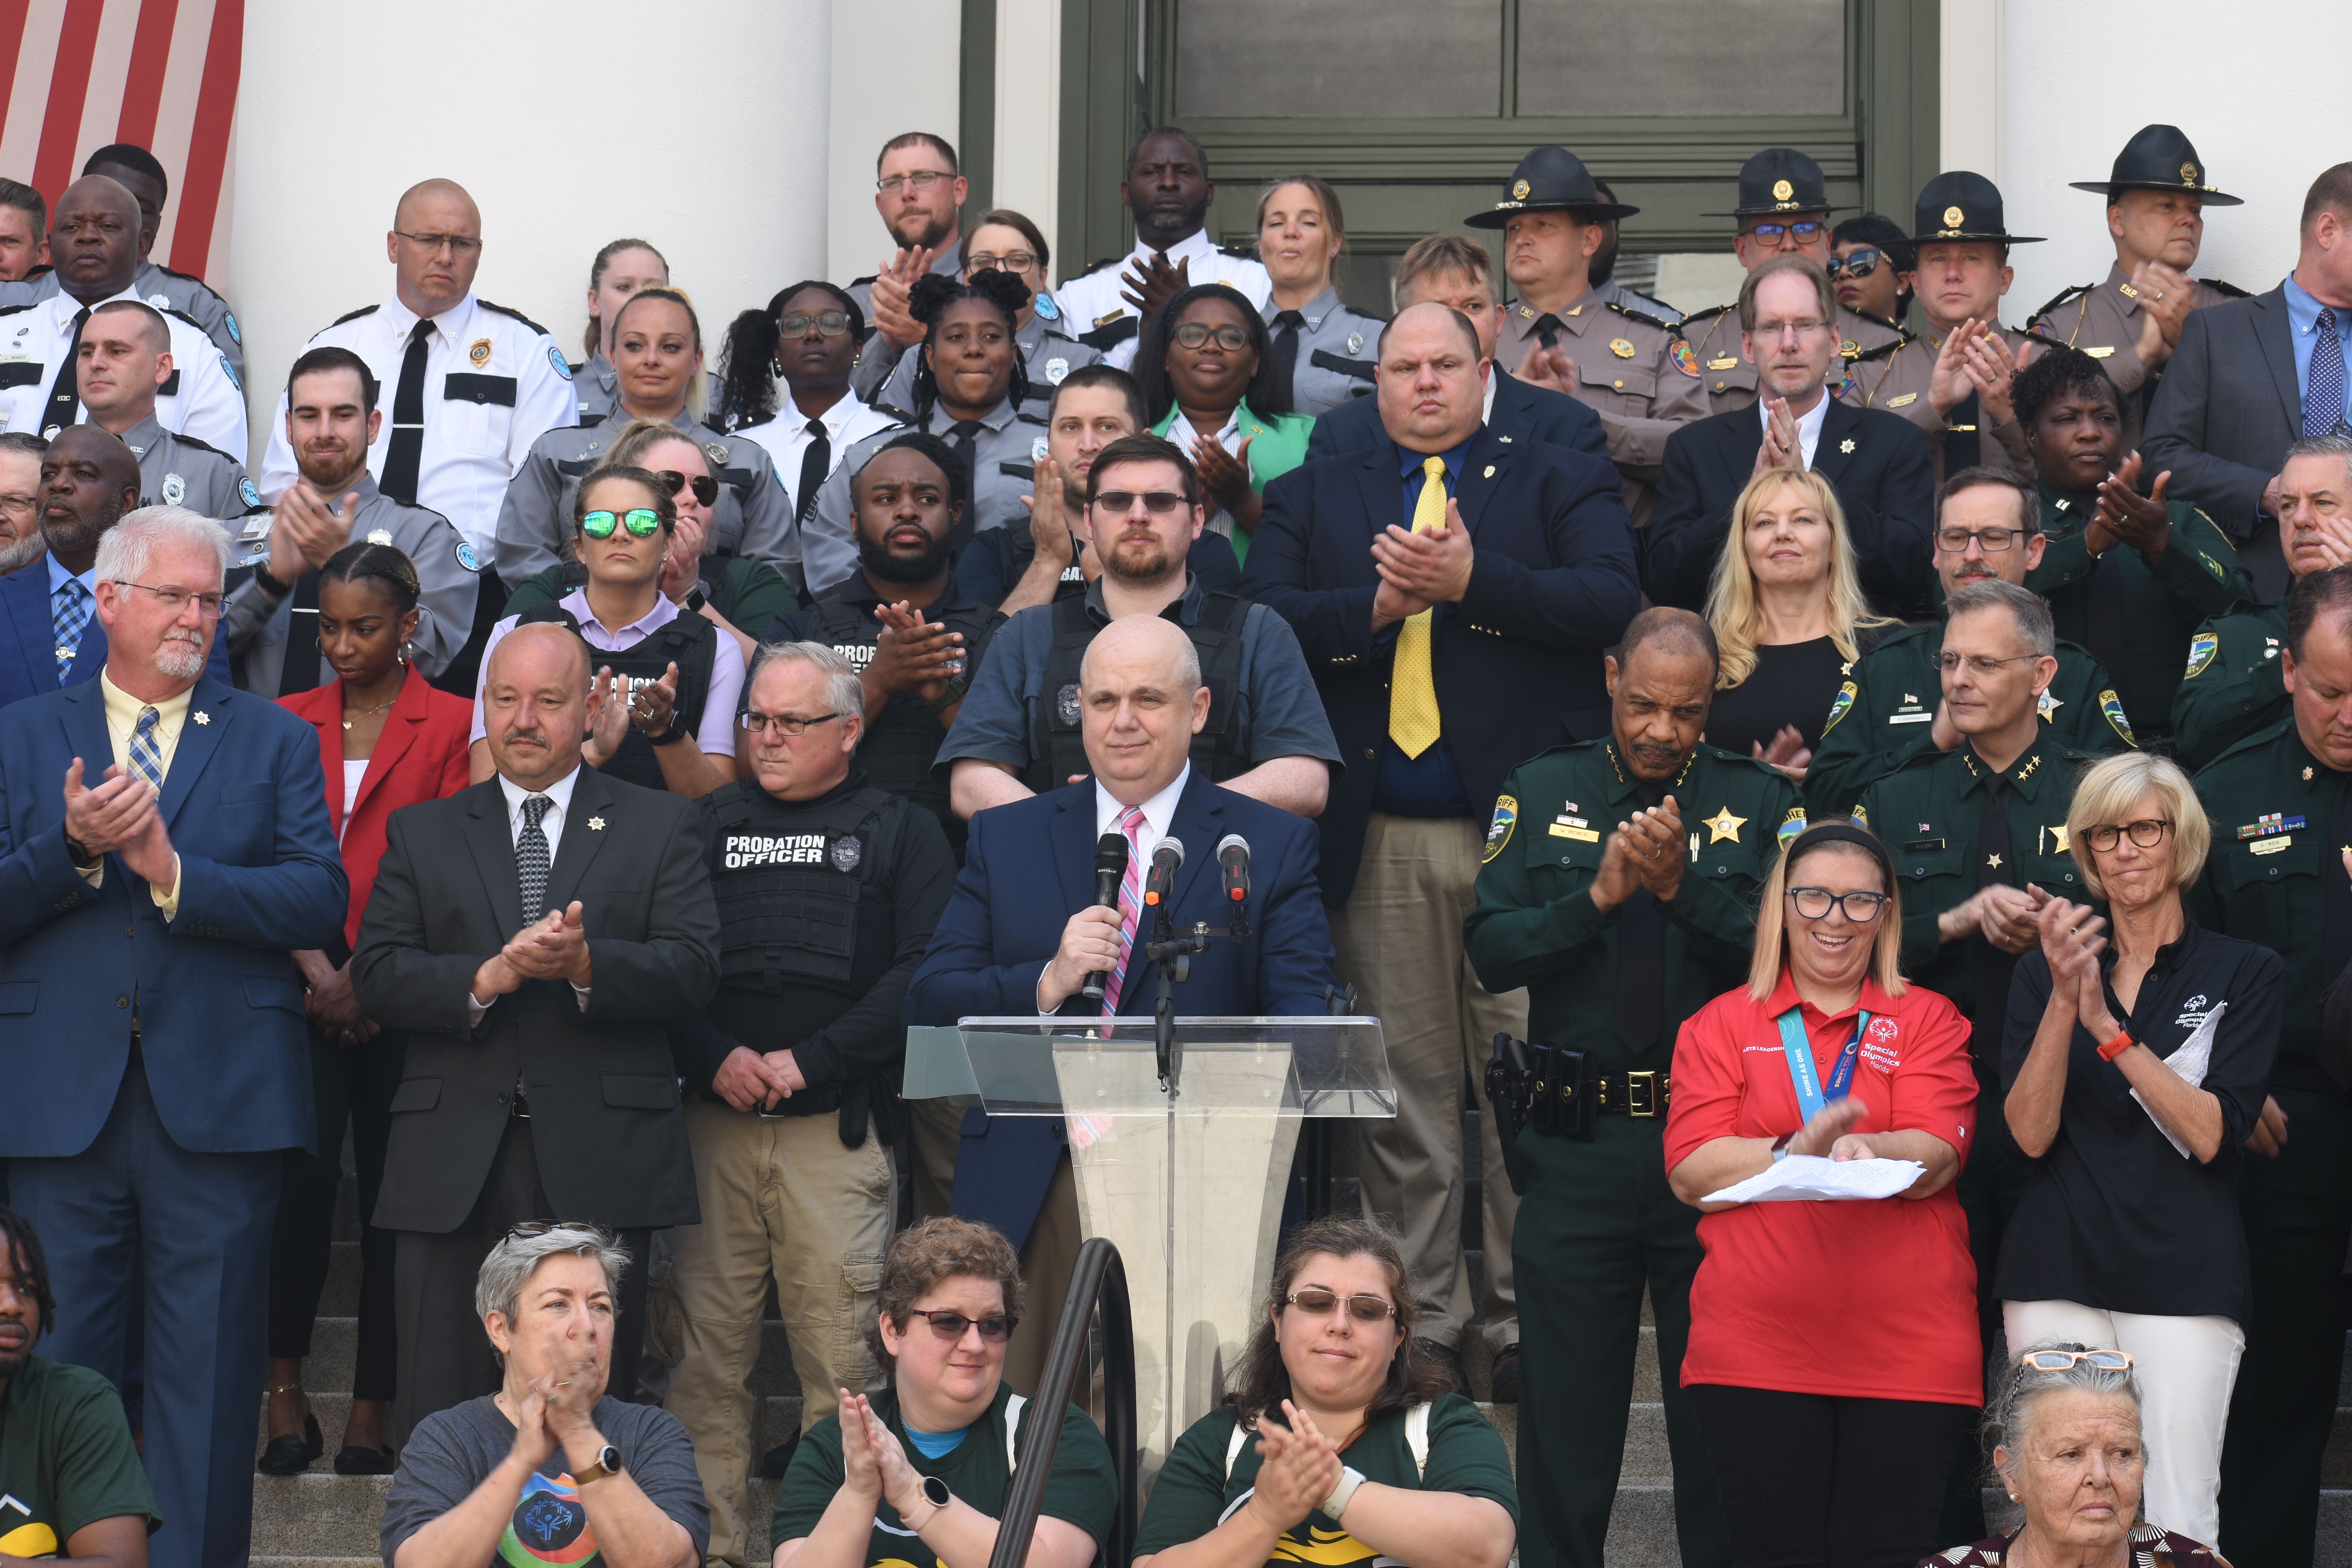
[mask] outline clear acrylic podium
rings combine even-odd
[[[1085,1236],[1111,1240],[1124,1263],[1133,1312],[1141,1464],[1155,1472],[1185,1426],[1213,1408],[1224,1375],[1256,1324],[1302,1117],[1392,1118],[1397,1109],[1379,1021],[1369,1016],[1178,1018],[1170,1065],[1173,1091],[1160,1089],[1152,1018],[1120,1018],[1113,1026],[1085,1017],[971,1017],[952,1027],[909,1028],[903,1093],[909,1099],[951,1098],[996,1116],[1065,1117]]]

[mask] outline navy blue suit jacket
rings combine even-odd
[[[1843,507],[1863,589],[1879,612],[1903,617],[1932,616],[1934,482],[1932,452],[1922,431],[1900,416],[1830,399],[1814,455],[1812,470],[1830,481]],[[1762,418],[1752,405],[1700,419],[1677,429],[1666,442],[1654,518],[1643,538],[1643,588],[1654,602],[1704,613],[1709,580],[1727,533],[1733,507],[1750,477],[1763,439]]]
[[[1616,642],[1640,605],[1632,531],[1616,468],[1605,459],[1541,443],[1503,444],[1495,431],[1483,428],[1471,447],[1454,496],[1474,546],[1475,563],[1465,599],[1435,607],[1432,659],[1444,735],[1482,824],[1512,768],[1552,747],[1605,733],[1610,715],[1600,652]],[[1396,623],[1373,632],[1370,615],[1379,581],[1370,544],[1386,528],[1405,523],[1398,448],[1383,434],[1376,448],[1306,464],[1270,482],[1244,570],[1244,594],[1282,615],[1297,635],[1347,766],[1320,817],[1324,899],[1337,907],[1352,890],[1378,777],[1377,757],[1387,733]]]
[[[128,1063],[134,997],[146,1072],[163,1125],[184,1149],[204,1152],[247,1152],[314,1144],[316,1129],[302,981],[289,950],[330,948],[341,935],[347,907],[347,887],[327,808],[318,739],[310,724],[268,700],[206,676],[196,684],[159,803],[182,869],[177,917],[166,926],[144,883],[110,854],[96,890],[76,871],[65,842],[63,782],[73,757],[83,759],[86,781],[100,778],[113,757],[100,689],[95,679],[0,708],[0,1155],[63,1158],[86,1151],[106,1121]]]
[[[1608,462],[1605,433],[1595,410],[1574,397],[1514,378],[1498,364],[1493,366],[1496,391],[1488,426],[1509,446],[1540,442],[1583,452]],[[1306,455],[1308,461],[1367,449],[1386,439],[1374,395],[1352,399],[1316,417]]]
[[[965,1016],[1032,1016],[1038,982],[1072,914],[1095,903],[1096,795],[1089,781],[978,814],[971,819],[965,867],[908,990],[903,1015],[908,1025],[950,1025]],[[1252,846],[1251,934],[1244,942],[1214,938],[1174,992],[1179,1016],[1322,1016],[1334,978],[1331,937],[1317,888],[1318,851],[1314,826],[1306,819],[1218,786],[1195,770],[1180,796],[1170,827],[1187,850],[1171,907],[1175,925],[1225,924],[1229,912],[1213,848],[1226,833],[1239,833]],[[953,1210],[963,1217],[988,1220],[1021,1246],[1041,1206],[1062,1148],[1063,1122],[1052,1117],[989,1117],[969,1113],[955,1175]],[[1150,1018],[1157,1005],[1157,975],[1139,959],[1121,992],[1118,1016]],[[1079,1017],[1099,1009],[1074,994],[1059,1012]]]
[[[109,645],[106,628],[94,611],[63,683],[58,679],[47,555],[0,579],[0,707],[31,697],[94,680],[106,661]],[[226,684],[233,680],[225,639],[215,627],[206,676]],[[93,778],[102,774],[102,765],[92,772]]]

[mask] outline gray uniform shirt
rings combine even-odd
[[[1042,414],[1017,413],[1008,398],[978,423],[983,427],[975,437],[971,523],[974,532],[1014,523],[1026,528],[1030,512],[1024,500],[1034,492],[1034,460],[1044,450],[1047,425]],[[816,505],[801,537],[802,562],[811,596],[820,595],[849,576],[857,565],[851,489],[854,476],[869,456],[900,432],[896,429],[870,435],[849,448],[819,493]],[[953,419],[936,406],[923,424],[902,428],[923,428],[953,443]]]
[[[479,563],[461,533],[440,513],[405,505],[381,492],[373,475],[365,471],[330,500],[340,506],[343,492],[357,492],[347,541],[389,544],[407,554],[416,568],[421,590],[419,625],[411,645],[413,661],[428,679],[441,673],[469,636],[476,614]],[[227,640],[239,687],[274,699],[281,690],[287,645],[291,633],[298,591],[278,598],[255,579],[249,568],[267,565],[274,511],[257,511],[243,521],[231,559],[231,575],[237,580],[227,595],[219,634]],[[337,678],[321,653],[316,683],[322,685]]]
[[[1938,486],[1946,476],[1946,436],[1971,423],[1961,416],[1968,404],[1956,405],[1949,417],[1936,411],[1929,395],[1934,370],[1945,336],[1932,331],[1909,340],[1885,357],[1857,363],[1842,399],[1849,404],[1895,413],[1916,426],[1928,437]],[[1980,465],[2005,468],[2032,480],[2036,471],[2021,428],[2015,419],[1995,426],[1980,418],[1973,419]],[[2013,356],[2029,342],[2026,333],[2000,325],[1998,332]]]
[[[1055,330],[1040,313],[1016,331],[1015,338],[1030,384],[1030,398],[1025,405],[1042,415],[1054,389],[1072,370],[1100,361],[1101,353]],[[914,372],[921,345],[911,346],[893,361],[888,357],[888,344],[877,335],[853,371],[852,390],[862,401],[907,410],[914,407]],[[1051,295],[1039,295],[1039,303],[1051,308]],[[878,395],[870,388],[879,385]]]
[[[145,260],[135,274],[132,289],[139,298],[157,309],[176,310],[195,321],[220,350],[240,388],[245,377],[241,329],[226,302],[200,279]],[[0,282],[0,306],[32,303],[53,297],[60,289],[56,272],[47,270],[37,277],[21,280]]]
[[[591,425],[601,422],[618,406],[616,369],[600,350],[583,364],[572,365],[573,390],[578,402],[581,420]],[[719,401],[722,384],[715,374],[706,370],[706,408],[715,408]]]
[[[508,488],[497,521],[496,564],[501,582],[516,585],[566,559],[578,481],[597,465],[633,418],[616,405],[601,422],[551,429],[539,438]],[[766,447],[740,435],[721,436],[681,415],[669,423],[702,448],[720,486],[705,553],[748,555],[783,567],[797,558],[790,499],[780,484]]]
[[[1299,311],[1297,351],[1291,388],[1293,411],[1313,417],[1372,391],[1379,336],[1386,322],[1341,304],[1336,289],[1328,287]],[[1270,298],[1261,310],[1271,341],[1285,329],[1279,319],[1284,313]]]
[[[211,519],[225,521],[240,518],[260,507],[258,490],[236,458],[193,437],[165,431],[152,416],[121,435],[140,462],[142,507],[160,504],[184,506]]]
[[[960,257],[961,247],[960,236],[943,242],[937,251],[929,270],[934,274],[961,279]],[[857,303],[870,331],[873,320],[872,293],[877,275],[869,275],[854,280],[845,289]],[[889,240],[894,256],[898,247],[895,237]]]

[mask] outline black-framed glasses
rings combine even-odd
[[[2021,1366],[2032,1370],[2052,1372],[2067,1371],[2078,1364],[2087,1364],[2102,1370],[2127,1371],[2135,1364],[2131,1353],[2121,1350],[2103,1349],[2074,1351],[2051,1349],[2026,1352],[2021,1359]]]
[[[118,587],[136,588],[153,596],[160,607],[174,617],[183,613],[192,598],[197,604],[201,617],[217,620],[223,612],[225,595],[218,592],[192,594],[182,588],[167,586],[159,588],[125,580],[112,580]]]
[[[715,504],[719,492],[719,481],[708,473],[689,477],[674,470],[656,470],[656,477],[667,484],[673,496],[689,488],[698,502],[705,508]]]
[[[1865,890],[1858,890],[1839,894],[1820,887],[1801,887],[1786,889],[1799,915],[1810,920],[1826,920],[1833,907],[1841,910],[1848,922],[1869,925],[1877,920],[1889,898],[1887,894]]]
[[[948,1343],[961,1341],[968,1330],[976,1326],[983,1342],[994,1344],[1005,1342],[1021,1320],[1009,1314],[996,1314],[975,1319],[953,1310],[909,1309],[908,1317],[925,1319],[936,1338]]]
[[[782,316],[778,322],[781,335],[786,338],[807,337],[813,331],[821,338],[844,336],[849,331],[850,322],[847,313],[840,310],[827,310],[814,313],[797,312]]]
[[[2102,853],[2111,852],[2117,847],[2120,838],[2127,835],[2132,844],[2142,848],[2157,847],[2174,825],[2168,819],[2141,819],[2125,825],[2105,824],[2092,825],[2083,830],[2083,837],[2092,848]]]
[[[394,234],[428,253],[436,253],[446,247],[454,256],[463,256],[480,249],[482,242],[478,238],[456,235],[429,233],[419,234],[395,230]]]
[[[1369,1293],[1342,1296],[1327,1289],[1310,1287],[1292,1292],[1286,1299],[1287,1303],[1310,1316],[1327,1316],[1344,1302],[1349,1317],[1356,1321],[1372,1324],[1383,1321],[1395,1313],[1395,1305],[1387,1299]]]
[[[2035,660],[2042,656],[2032,654],[2000,658],[1980,655],[1966,655],[1951,651],[1938,652],[1937,662],[1940,670],[1947,674],[1956,672],[1964,662],[1972,672],[1981,677],[1991,676],[2006,664]]]
[[[739,726],[749,734],[759,737],[772,730],[784,736],[798,737],[813,725],[845,718],[847,714],[836,711],[808,717],[764,714],[748,710],[738,716]]]
[[[1131,512],[1139,500],[1149,513],[1157,516],[1171,515],[1188,506],[1187,499],[1181,493],[1166,491],[1135,492],[1112,490],[1098,492],[1095,503],[1108,512],[1115,515]]]
[[[1985,553],[1999,553],[2011,548],[2022,531],[2002,528],[1972,531],[1955,527],[1937,530],[1936,536],[1938,548],[1952,554],[1963,554],[1972,540]]]
[[[1833,279],[1843,274],[1858,279],[1873,276],[1884,259],[1883,252],[1874,247],[1858,247],[1844,256],[1832,256],[1824,264],[1824,270]]]
[[[1171,335],[1175,342],[1189,349],[1199,350],[1213,339],[1217,345],[1230,352],[1237,352],[1249,345],[1250,334],[1244,327],[1229,323],[1213,326],[1205,323],[1194,321],[1182,323],[1175,328]]]
[[[966,259],[967,272],[999,269],[1015,273],[1027,273],[1037,266],[1038,258],[1034,254],[1024,251],[1013,251],[1000,256],[983,252],[971,254]]]
[[[1826,226],[1822,220],[1804,220],[1791,223],[1758,223],[1746,231],[1754,237],[1769,240],[1777,240],[1784,235],[1790,235],[1801,241],[1809,241],[1823,231]]]
[[[632,536],[642,539],[650,537],[661,530],[661,520],[657,511],[650,509],[631,509],[620,514],[609,510],[592,510],[584,514],[580,522],[580,530],[588,538],[601,540],[612,537],[617,529],[624,526]]]
[[[946,172],[926,170],[879,178],[877,183],[877,191],[888,195],[897,195],[903,189],[910,186],[919,193],[929,190],[940,181],[957,177]]]

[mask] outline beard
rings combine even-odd
[[[37,528],[27,535],[0,548],[0,576],[15,572],[39,559],[48,550],[47,541]]]
[[[898,554],[860,529],[856,537],[860,565],[874,577],[892,583],[918,583],[927,581],[946,568],[950,558],[949,541],[939,538],[921,556],[912,557]]]
[[[207,658],[207,649],[205,640],[198,635],[175,630],[166,635],[158,647],[155,656],[155,666],[161,673],[173,680],[194,680],[204,673]]]
[[[1165,582],[1171,572],[1182,570],[1182,563],[1172,560],[1165,547],[1155,539],[1147,545],[1148,554],[1130,553],[1129,545],[1139,542],[1121,540],[1102,559],[1102,571],[1124,583],[1140,585],[1155,584]]]
[[[95,548],[99,539],[123,515],[121,507],[110,501],[101,504],[95,519],[75,514],[70,522],[62,525],[51,524],[44,515],[40,520],[40,533],[49,550],[62,553],[79,553]]]
[[[952,220],[940,218],[928,214],[908,216],[893,222],[889,226],[894,237],[902,247],[908,249],[937,248],[949,233]]]

